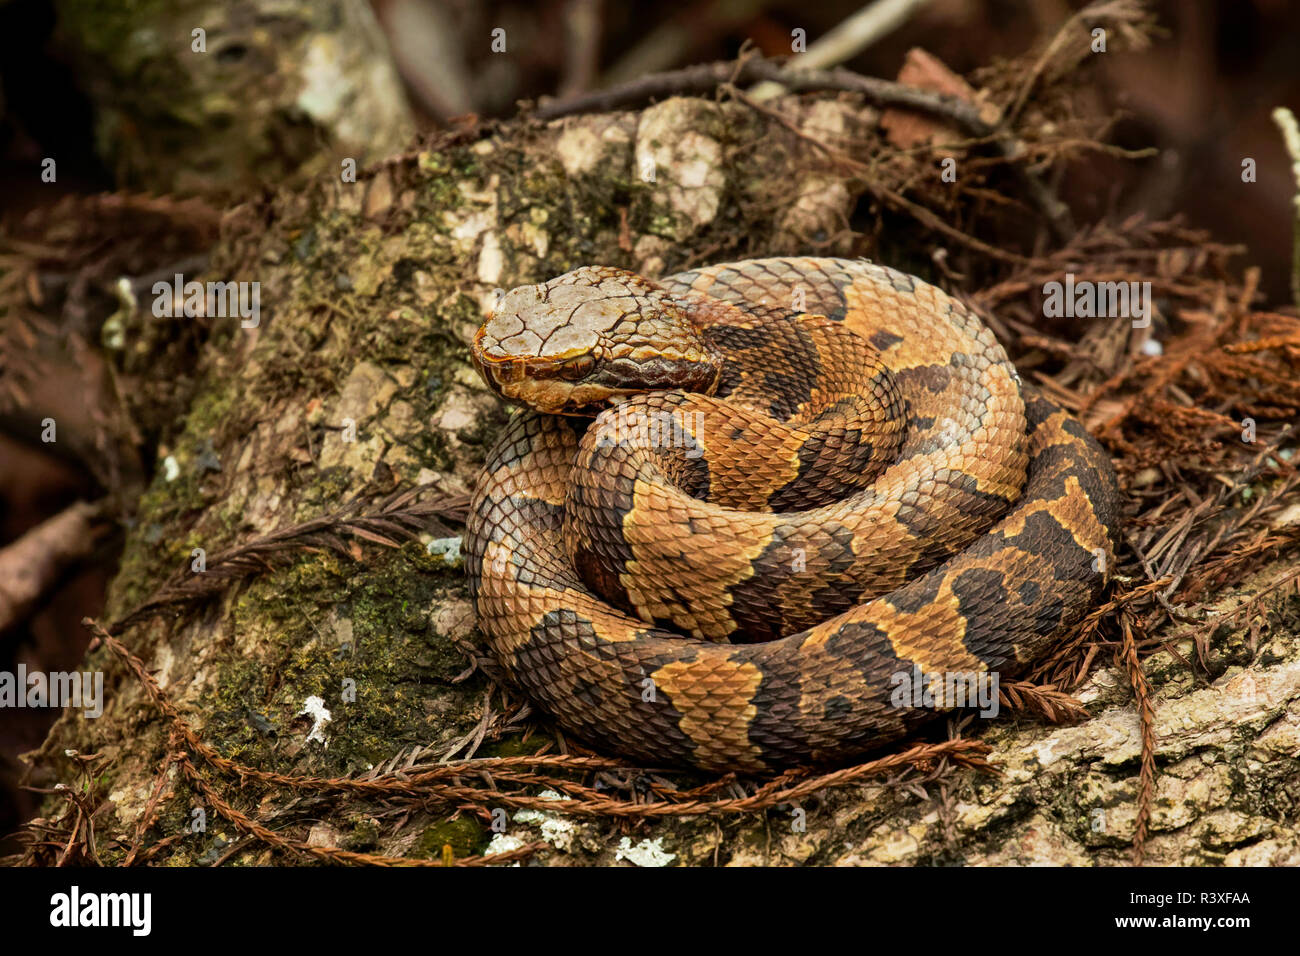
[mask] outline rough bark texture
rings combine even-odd
[[[126,612],[202,547],[208,553],[328,511],[357,492],[438,480],[448,489],[467,489],[506,414],[467,365],[465,345],[496,291],[592,263],[618,264],[652,274],[750,255],[861,253],[845,226],[861,190],[827,171],[814,149],[773,150],[762,118],[740,105],[673,99],[644,111],[515,126],[492,138],[410,154],[373,169],[355,185],[335,182],[230,215],[214,264],[219,278],[261,281],[262,322],[253,330],[227,319],[205,347],[197,394],[167,453],[143,501],[110,597],[110,616]],[[475,730],[490,684],[481,673],[455,684],[467,661],[456,643],[472,637],[473,620],[461,572],[414,543],[399,550],[367,548],[354,560],[304,551],[291,566],[256,577],[176,621],[156,620],[125,635],[199,734],[224,755],[264,769],[321,777],[361,772],[419,744],[440,752]],[[533,810],[512,815],[508,836],[552,844],[533,859],[558,864],[599,862],[892,864],[1125,863],[1130,857],[1140,760],[1138,719],[1124,670],[1103,666],[1081,692],[1093,719],[1056,728],[1022,716],[967,730],[992,743],[1002,776],[958,771],[928,785],[850,787],[794,807],[743,817],[629,823],[561,820]],[[1279,599],[1257,645],[1226,626],[1213,636],[1210,684],[1166,651],[1144,664],[1156,691],[1159,777],[1146,859],[1156,863],[1300,864],[1296,827],[1300,790],[1300,601]],[[113,805],[95,821],[103,860],[120,860],[149,799],[168,743],[166,727],[132,678],[101,648],[90,663],[105,670],[109,701],[102,719],[65,715],[33,762],[37,783],[79,780],[65,749],[98,753],[96,784]],[[348,849],[428,857],[449,842],[458,854],[481,852],[493,834],[479,819],[435,807],[404,820],[342,803],[318,812],[292,795],[265,800],[224,781],[226,798],[268,826]],[[146,843],[182,834],[152,861],[199,865],[219,859],[239,835],[211,815],[207,832],[185,833],[199,799],[174,767]],[[844,97],[785,105],[823,135],[872,129],[877,115]],[[927,275],[925,239],[880,250],[891,264]],[[231,859],[237,862],[293,861],[253,841]],[[485,745],[479,755],[531,751],[516,733]],[[333,719],[316,734],[303,706],[321,696]],[[341,687],[355,680],[356,702],[342,702]]]
[[[58,0],[59,36],[76,61],[95,107],[97,151],[121,188],[176,194],[198,193],[243,194],[266,182],[282,185],[297,175],[337,175],[344,156],[363,164],[399,150],[415,127],[382,34],[365,0],[332,0],[300,4],[254,0],[111,4],[73,0]]]

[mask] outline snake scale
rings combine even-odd
[[[593,745],[652,763],[746,772],[843,760],[896,739],[959,702],[943,694],[946,673],[1015,676],[1097,603],[1112,565],[1119,492],[1110,459],[1076,419],[1022,380],[991,332],[959,301],[918,278],[863,260],[776,257],[711,266],[654,281],[611,267],[588,267],[506,293],[475,336],[472,358],[488,385],[521,406],[489,453],[466,523],[470,594],[490,650],[512,679],[565,729]],[[915,675],[934,692],[933,706],[899,706],[899,675]]]

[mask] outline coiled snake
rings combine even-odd
[[[1111,565],[1119,496],[1111,461],[1075,418],[1022,382],[999,343],[960,302],[917,278],[865,261],[789,257],[718,265],[651,281],[620,269],[590,267],[507,293],[474,338],[473,360],[493,390],[528,409],[515,415],[488,456],[467,520],[468,578],[482,633],[511,678],[566,729],[588,742],[647,762],[750,771],[844,759],[898,738],[919,722],[963,702],[945,694],[945,674],[1016,674],[1098,601]],[[901,706],[895,690],[913,677],[933,692],[933,707]]]

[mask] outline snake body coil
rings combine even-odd
[[[648,762],[744,771],[840,760],[902,736],[915,724],[953,706],[948,675],[1015,675],[1097,602],[1111,565],[1118,492],[1110,460],[1074,418],[1021,381],[999,343],[961,303],[919,279],[864,261],[797,258],[752,260],[687,272],[654,282],[613,268],[587,268],[508,293],[474,339],[473,360],[494,390],[529,409],[513,417],[488,457],[467,522],[469,585],[482,630],[495,657],[524,691],[577,737]],[[930,696],[898,695],[899,687],[918,680]]]

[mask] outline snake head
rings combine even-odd
[[[693,320],[691,307],[637,274],[609,267],[584,267],[540,284],[515,288],[506,294],[475,335],[471,357],[486,383],[504,398],[547,414],[589,415],[641,392],[675,389],[711,394],[717,387],[723,359],[707,344]]]

